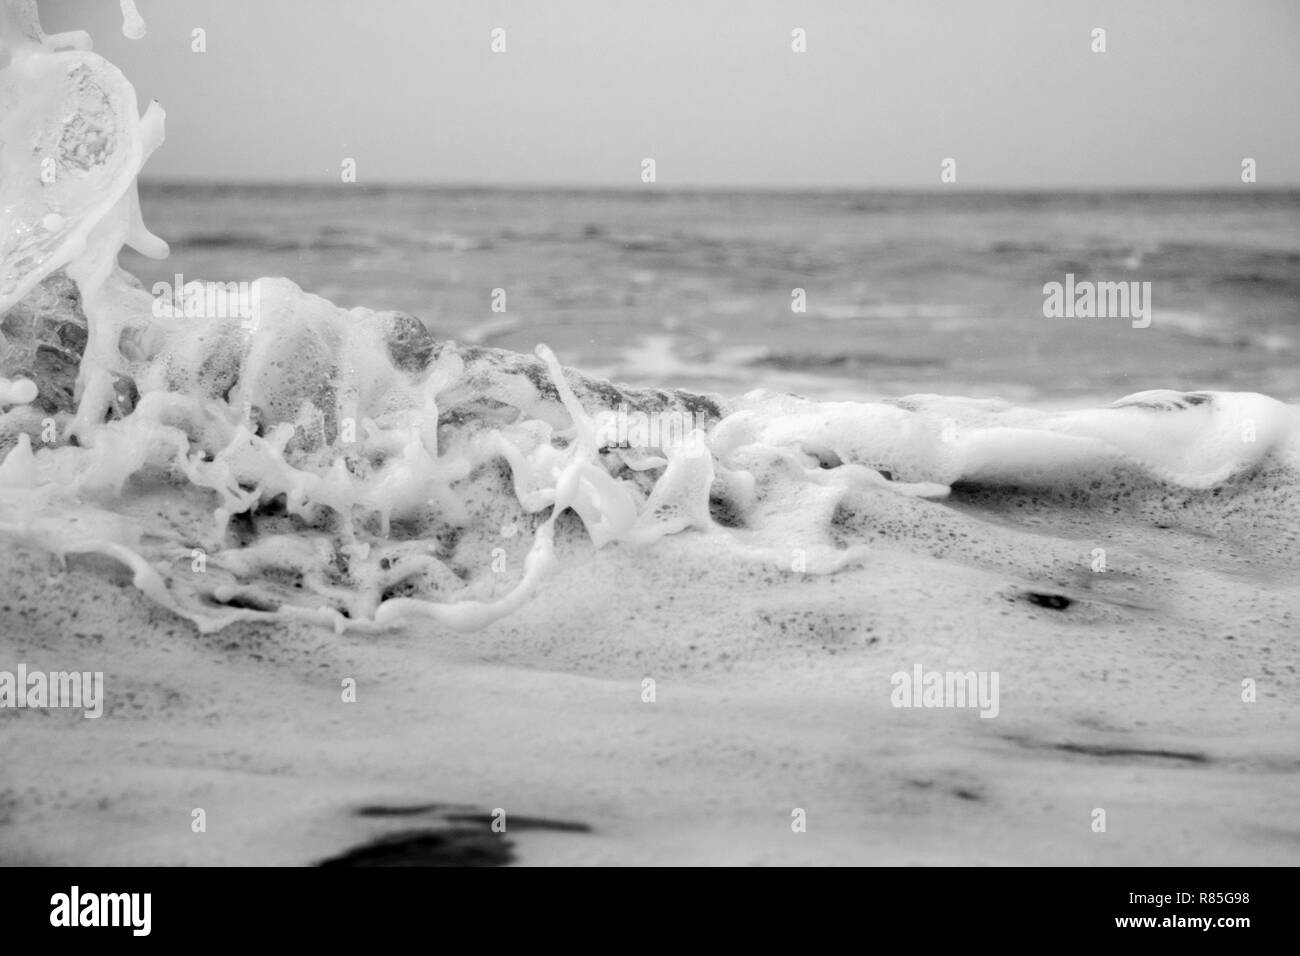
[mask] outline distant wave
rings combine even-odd
[[[329,229],[310,236],[298,237],[223,230],[188,234],[173,239],[170,244],[175,248],[196,249],[233,249],[268,252],[337,251],[363,253],[381,253],[398,248],[462,251],[491,248],[490,242],[449,233],[435,233],[419,236],[390,233],[369,233],[359,230],[337,230]]]

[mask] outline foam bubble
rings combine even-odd
[[[0,407],[18,404],[28,404],[34,401],[38,394],[37,386],[30,379],[20,378],[12,381],[0,376]]]

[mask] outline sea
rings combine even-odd
[[[172,246],[170,258],[156,262],[127,251],[121,263],[146,283],[283,276],[340,306],[408,311],[440,336],[460,342],[527,351],[544,341],[569,365],[628,384],[669,386],[734,395],[761,388],[825,399],[867,399],[917,393],[955,394],[1048,406],[1104,402],[1147,388],[1248,390],[1295,402],[1300,393],[1300,193],[1241,189],[1214,193],[770,192],[444,188],[144,182],[140,186],[145,223]],[[1046,314],[1052,283],[1073,289],[1089,283],[1126,283],[1148,316]]]

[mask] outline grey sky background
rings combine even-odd
[[[40,0],[45,30],[87,29],[98,51],[122,68],[144,102],[156,97],[167,110],[167,141],[146,167],[146,177],[338,183],[341,159],[353,157],[360,183],[399,183],[639,187],[642,157],[655,158],[659,187],[918,188],[938,186],[941,159],[956,158],[959,188],[1239,188],[1242,157],[1257,160],[1259,188],[1300,186],[1300,3],[1293,0],[1124,0],[1116,2],[1029,0],[805,0],[801,2],[689,0],[136,0],[149,32],[140,42],[123,38],[117,0]],[[507,53],[490,52],[491,29],[506,29]],[[1090,51],[1093,27],[1107,29],[1107,53]],[[791,29],[807,30],[807,53],[791,52]],[[191,53],[191,30],[206,29],[207,53]]]

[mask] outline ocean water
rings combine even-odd
[[[1215,194],[788,193],[642,192],[144,184],[140,195],[146,222],[171,244],[171,258],[157,263],[126,251],[122,265],[145,281],[238,280],[280,275],[340,305],[405,310],[447,339],[527,351],[543,340],[568,364],[630,384],[671,386],[739,394],[759,385],[820,398],[874,398],[917,392],[961,394],[1048,405],[1106,401],[1146,388],[1252,390],[1293,402],[1300,395],[1300,193],[1242,190]],[[1136,329],[1128,318],[1045,318],[1043,285],[1074,279],[1150,283],[1151,325]],[[804,289],[805,312],[793,310],[795,289]]]

